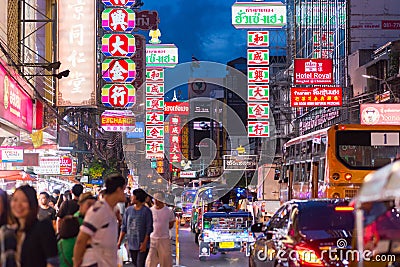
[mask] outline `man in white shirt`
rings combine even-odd
[[[175,220],[175,216],[172,210],[165,205],[165,194],[162,192],[158,192],[154,194],[155,205],[151,209],[153,217],[153,231],[150,236],[150,248],[148,256],[146,262],[146,266],[151,267],[157,267],[158,263],[161,267],[172,267],[172,259],[171,242],[170,238],[169,231],[174,225]]]
[[[121,174],[112,174],[105,179],[105,185],[106,187],[104,199],[98,201],[90,208],[86,214],[75,244],[73,255],[73,266],[76,267],[92,266],[103,267],[118,266],[118,260],[117,253],[118,223],[114,208],[118,202],[126,201],[124,192],[126,180]]]

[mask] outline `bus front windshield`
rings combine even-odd
[[[384,145],[374,145],[374,143],[371,139],[371,131],[344,131],[342,132],[337,132],[336,145],[336,154],[339,160],[348,167],[352,169],[371,169],[371,170],[380,168],[400,158],[400,146]]]

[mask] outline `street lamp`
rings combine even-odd
[[[386,79],[382,79],[377,77],[373,75],[367,75],[363,74],[362,77],[369,79],[377,80],[379,81],[383,81],[385,83],[386,87],[389,91],[390,93],[393,97],[395,102],[398,102],[398,99],[393,92],[390,85],[387,83]]]
[[[27,76],[33,77],[40,76],[46,76],[55,77],[59,79],[62,79],[64,77],[68,77],[70,73],[70,70],[65,70],[56,74],[48,74],[50,75],[44,74],[40,74],[28,75],[24,75]]]

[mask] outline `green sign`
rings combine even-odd
[[[273,3],[263,2],[259,3],[243,2],[236,2],[232,7],[232,25],[236,28],[280,28],[286,25],[287,18],[286,15],[286,6],[282,3]]]

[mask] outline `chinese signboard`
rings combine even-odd
[[[269,117],[269,104],[267,103],[248,103],[248,119],[268,119]]]
[[[103,4],[106,6],[114,6],[127,7],[131,7],[135,2],[135,0],[102,0]]]
[[[135,117],[132,111],[126,110],[107,110],[102,113],[101,118],[101,126],[103,130],[108,131],[121,132],[125,132],[132,131],[135,127]]]
[[[132,85],[128,84],[108,84],[102,87],[102,102],[105,106],[110,107],[130,107],[134,105],[136,101],[135,100],[136,92],[135,94],[135,89]]]
[[[164,83],[158,83],[146,82],[146,96],[164,96]]]
[[[269,83],[269,67],[248,67],[248,83]]]
[[[146,139],[160,139],[164,138],[164,126],[162,125],[156,126],[152,125],[148,126],[150,125],[146,126]]]
[[[134,11],[130,9],[118,8],[106,8],[102,13],[102,26],[106,31],[115,32],[130,32],[134,29],[135,25],[135,15]]]
[[[105,59],[102,64],[102,70],[103,76],[102,74],[103,79],[107,82],[111,82],[130,83],[135,79],[136,75],[136,67],[135,63],[130,59]]]
[[[313,88],[291,88],[291,107],[301,107],[322,106],[328,107],[331,106],[342,106],[342,87],[315,87]]]
[[[105,56],[112,57],[130,57],[134,54],[136,50],[135,43],[135,39],[133,35],[131,34],[105,34],[102,38],[102,51]]]
[[[147,159],[154,158],[163,158],[164,156],[164,141],[162,140],[146,140],[146,157]]]
[[[295,59],[294,64],[294,84],[333,84],[333,63],[332,59]]]
[[[228,155],[224,155],[223,158],[223,166],[224,170],[256,170],[257,168],[257,155],[236,156]]]
[[[164,82],[164,69],[160,69],[146,68],[146,82]]]
[[[248,87],[248,101],[269,101],[269,85],[253,85],[249,84]]]
[[[162,97],[146,97],[146,110],[158,110],[163,111],[164,109],[164,98]]]
[[[94,91],[96,87],[96,33],[95,22],[96,16],[95,7],[96,1],[80,1],[73,4],[69,1],[60,1],[58,4],[58,45],[59,59],[65,68],[71,70],[68,79],[62,79],[58,80],[57,102],[57,106],[96,106],[96,95]]]
[[[361,124],[372,125],[400,125],[400,104],[361,104],[360,107]]]
[[[248,137],[269,137],[269,122],[267,121],[248,121]]]
[[[150,68],[154,67],[161,68],[171,68],[175,67],[178,63],[178,48],[173,44],[147,44],[146,47],[146,67],[150,67]]]
[[[247,57],[248,65],[269,65],[269,50],[267,49],[248,49],[247,52]]]
[[[247,46],[250,47],[268,47],[269,45],[269,32],[267,31],[248,31],[247,36]]]
[[[160,112],[146,112],[146,125],[163,125],[164,123],[164,112],[162,111],[158,111]]]
[[[264,2],[260,3],[250,2],[236,2],[232,7],[232,25],[236,28],[279,28],[283,27],[286,23],[286,5],[282,3],[277,2],[273,3]]]

